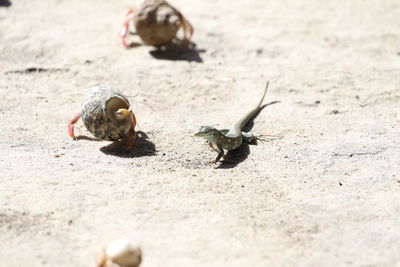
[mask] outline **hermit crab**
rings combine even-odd
[[[88,131],[101,140],[115,141],[122,140],[126,145],[126,150],[130,150],[135,144],[137,135],[135,131],[136,119],[133,113],[130,109],[129,100],[121,94],[104,85],[98,85],[88,90],[81,107],[81,112],[71,119],[68,124],[68,131],[70,136],[74,139],[76,139],[74,132],[74,124],[81,118]]]
[[[193,27],[189,22],[179,11],[164,0],[137,0],[137,7],[129,9],[120,32],[121,42],[126,49],[129,46],[126,42],[126,38],[128,31],[130,22],[133,21],[137,34],[141,39],[145,45],[160,47],[171,42],[175,37],[179,29],[182,27],[183,31],[183,43],[185,46],[189,45],[191,37],[193,34]]]
[[[137,267],[140,265],[142,258],[142,252],[140,247],[134,246],[129,240],[124,238],[125,239],[120,239],[116,240],[111,243],[103,250],[98,259],[97,267],[112,267],[116,266],[125,267]]]

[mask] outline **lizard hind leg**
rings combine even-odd
[[[267,140],[267,138],[275,139],[279,139],[283,138],[283,137],[279,135],[261,134],[256,133],[252,132],[242,132],[243,140],[244,141],[250,143],[254,143],[256,140],[265,141]]]
[[[242,134],[243,142],[250,143],[250,144],[255,143],[255,141],[259,139],[260,137],[260,135],[252,132],[242,132]]]

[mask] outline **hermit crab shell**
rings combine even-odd
[[[124,238],[125,239],[119,239],[114,241],[107,246],[102,252],[99,256],[98,261],[97,267],[114,267],[118,266],[123,267],[138,267],[142,260],[142,252],[141,248],[132,244],[128,239]]]
[[[139,5],[136,13],[134,17],[134,21],[137,33],[142,40],[146,45],[159,46],[170,42],[176,35],[182,24],[183,17],[180,12],[163,0],[144,0]]]
[[[98,138],[103,140],[116,141],[125,137],[133,126],[132,123],[132,112],[128,111],[130,106],[128,100],[121,94],[104,85],[98,85],[90,89],[89,89],[82,104],[81,117],[88,131]],[[115,113],[121,110],[125,110],[125,116],[122,118]]]

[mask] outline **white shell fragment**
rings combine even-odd
[[[122,267],[137,267],[141,264],[142,252],[140,247],[135,246],[127,239],[118,239],[109,244],[106,248],[104,252],[104,258],[105,262],[99,266],[109,266],[109,263],[118,265]]]

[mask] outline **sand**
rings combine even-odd
[[[132,1],[13,0],[10,7],[0,7],[0,115],[1,127],[0,150],[0,266],[94,266],[97,253],[114,238],[127,237],[143,248],[143,266],[400,266],[400,133],[399,129],[400,77],[400,5],[397,0],[344,1],[290,0],[279,1],[171,0],[193,24],[196,50],[186,54],[164,54],[144,45],[126,50],[121,45],[118,35],[123,18]],[[141,135],[134,152],[122,154],[110,149],[110,142],[69,139],[66,127],[68,121],[79,109],[85,90],[96,84],[105,84],[118,89],[130,98]],[[270,84],[265,107],[252,124],[252,131],[283,136],[253,145],[245,145],[232,154],[222,163],[209,166],[205,162],[217,156],[204,141],[192,136],[201,125],[228,126],[255,104],[268,80]],[[91,136],[80,121],[75,129],[78,135]]]

